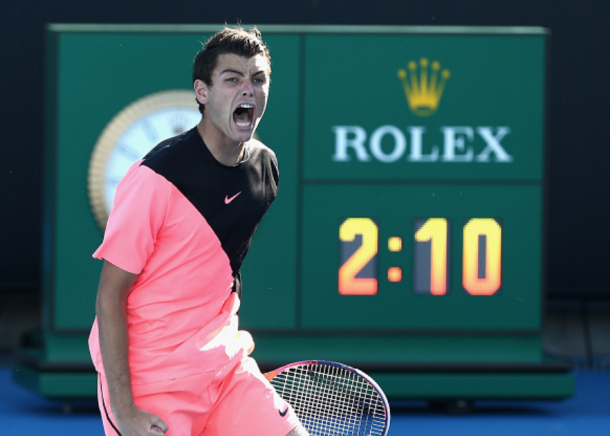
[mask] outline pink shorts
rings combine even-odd
[[[285,436],[300,423],[293,410],[275,391],[261,373],[254,359],[247,357],[241,361],[231,362],[217,372],[207,373],[177,379],[167,380],[132,387],[135,405],[140,408],[157,415],[170,427],[165,436],[241,436],[245,434],[252,436]],[[100,380],[98,388],[98,400],[106,436],[116,436],[120,434],[110,406],[108,389],[104,375],[100,373]]]

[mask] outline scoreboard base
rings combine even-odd
[[[452,400],[507,399],[565,399],[575,393],[575,379],[569,364],[540,352],[540,337],[534,334],[502,335],[445,335],[305,334],[297,335],[255,332],[256,348],[253,355],[264,372],[294,361],[310,359],[336,360],[359,368],[373,377],[381,385],[389,399]],[[49,333],[41,346],[20,350],[12,375],[16,383],[47,398],[64,400],[93,399],[96,395],[96,376],[86,348],[81,345],[86,342],[86,335],[64,337]]]
[[[522,399],[539,400],[560,400],[573,396],[575,391],[575,380],[573,374],[568,372],[368,372],[382,388],[388,397],[393,400],[406,399],[444,400],[459,399],[477,400],[490,399],[518,400]],[[93,371],[54,370],[46,371],[18,362],[13,369],[13,377],[16,383],[46,398],[59,400],[94,399],[96,395],[97,374]]]
[[[531,373],[508,372],[496,373],[446,373],[370,372],[369,374],[376,380],[390,399],[425,399],[429,400],[472,399],[499,399],[510,400],[531,399],[560,400],[573,396],[575,391],[574,375],[568,372],[560,373],[537,372]],[[88,372],[62,371],[44,371],[18,362],[13,369],[13,376],[16,383],[46,398],[62,400],[85,399],[95,399],[97,375],[94,371]]]
[[[13,366],[13,378],[16,383],[44,397],[49,399],[69,401],[79,399],[95,399],[97,390],[97,374],[94,370],[84,371],[77,371],[68,369],[60,370],[45,370],[19,362]]]
[[[18,349],[16,355],[16,362],[13,366],[13,379],[17,384],[46,398],[62,400],[91,399],[96,398],[97,390],[97,374],[91,361],[87,346],[88,333],[63,334],[51,332],[45,332],[43,336],[37,339],[37,344]]]
[[[541,350],[541,337],[537,334],[494,335],[490,334],[440,334],[436,335],[378,334],[319,334],[283,335],[258,333],[254,335],[257,347],[253,354],[262,370],[266,371],[290,362],[309,359],[334,360],[359,368],[373,377],[391,399],[447,400],[452,399],[565,399],[575,394],[575,379],[570,364],[545,354]]]
[[[454,399],[473,400],[495,399],[510,400],[560,400],[573,396],[575,391],[575,380],[573,374],[566,372],[530,372],[462,373],[458,372],[436,373],[431,372],[425,373],[374,373],[369,373],[379,384],[390,399],[407,399],[450,400]]]

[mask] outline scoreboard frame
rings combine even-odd
[[[374,374],[390,398],[565,398],[574,392],[574,380],[565,364],[543,353],[541,333],[545,282],[546,92],[548,30],[533,27],[289,26],[258,26],[273,55],[273,81],[268,109],[257,133],[277,153],[280,164],[280,195],[261,224],[243,268],[244,292],[240,314],[242,327],[252,331],[257,345],[254,355],[263,369],[312,358],[342,361]],[[47,32],[47,76],[44,211],[44,316],[42,342],[36,347],[22,349],[15,379],[48,397],[93,397],[95,384],[68,382],[92,376],[86,341],[93,315],[100,264],[90,258],[102,235],[87,200],[86,176],[93,145],[114,116],[134,101],[166,89],[188,89],[190,63],[202,40],[221,27],[204,25],[107,25],[51,24]],[[359,220],[378,232],[373,252],[360,267],[374,259],[378,267],[343,271],[358,283],[378,282],[374,290],[340,286],[340,271],[368,233],[351,228],[352,236],[341,236],[341,226]],[[464,255],[478,266],[499,255],[501,268],[474,274],[466,267],[469,284],[462,286]],[[487,278],[498,273],[502,283],[489,295],[470,295],[470,284]],[[84,71],[94,75],[99,87],[108,91],[97,97],[95,112],[81,110],[90,105]],[[481,232],[463,234],[472,219],[492,233],[484,233],[485,254],[473,257],[472,238],[482,247]],[[447,266],[444,275],[426,261],[433,254]],[[122,65],[120,79],[108,72],[111,65]],[[445,241],[445,256],[438,256],[438,240]],[[83,47],[97,56],[82,59]],[[497,228],[503,244],[493,245]],[[445,280],[445,293],[439,291],[438,280]],[[442,224],[430,230],[425,223]]]

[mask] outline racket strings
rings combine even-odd
[[[386,409],[378,392],[367,380],[357,374],[342,368],[323,364],[312,364],[292,367],[277,375],[271,382],[280,395],[292,406],[301,422],[312,436],[345,436],[349,435],[360,436],[383,436],[386,425]]]

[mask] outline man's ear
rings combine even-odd
[[[208,103],[208,94],[209,88],[207,84],[198,78],[193,84],[196,96],[196,98],[199,103],[204,105]]]

